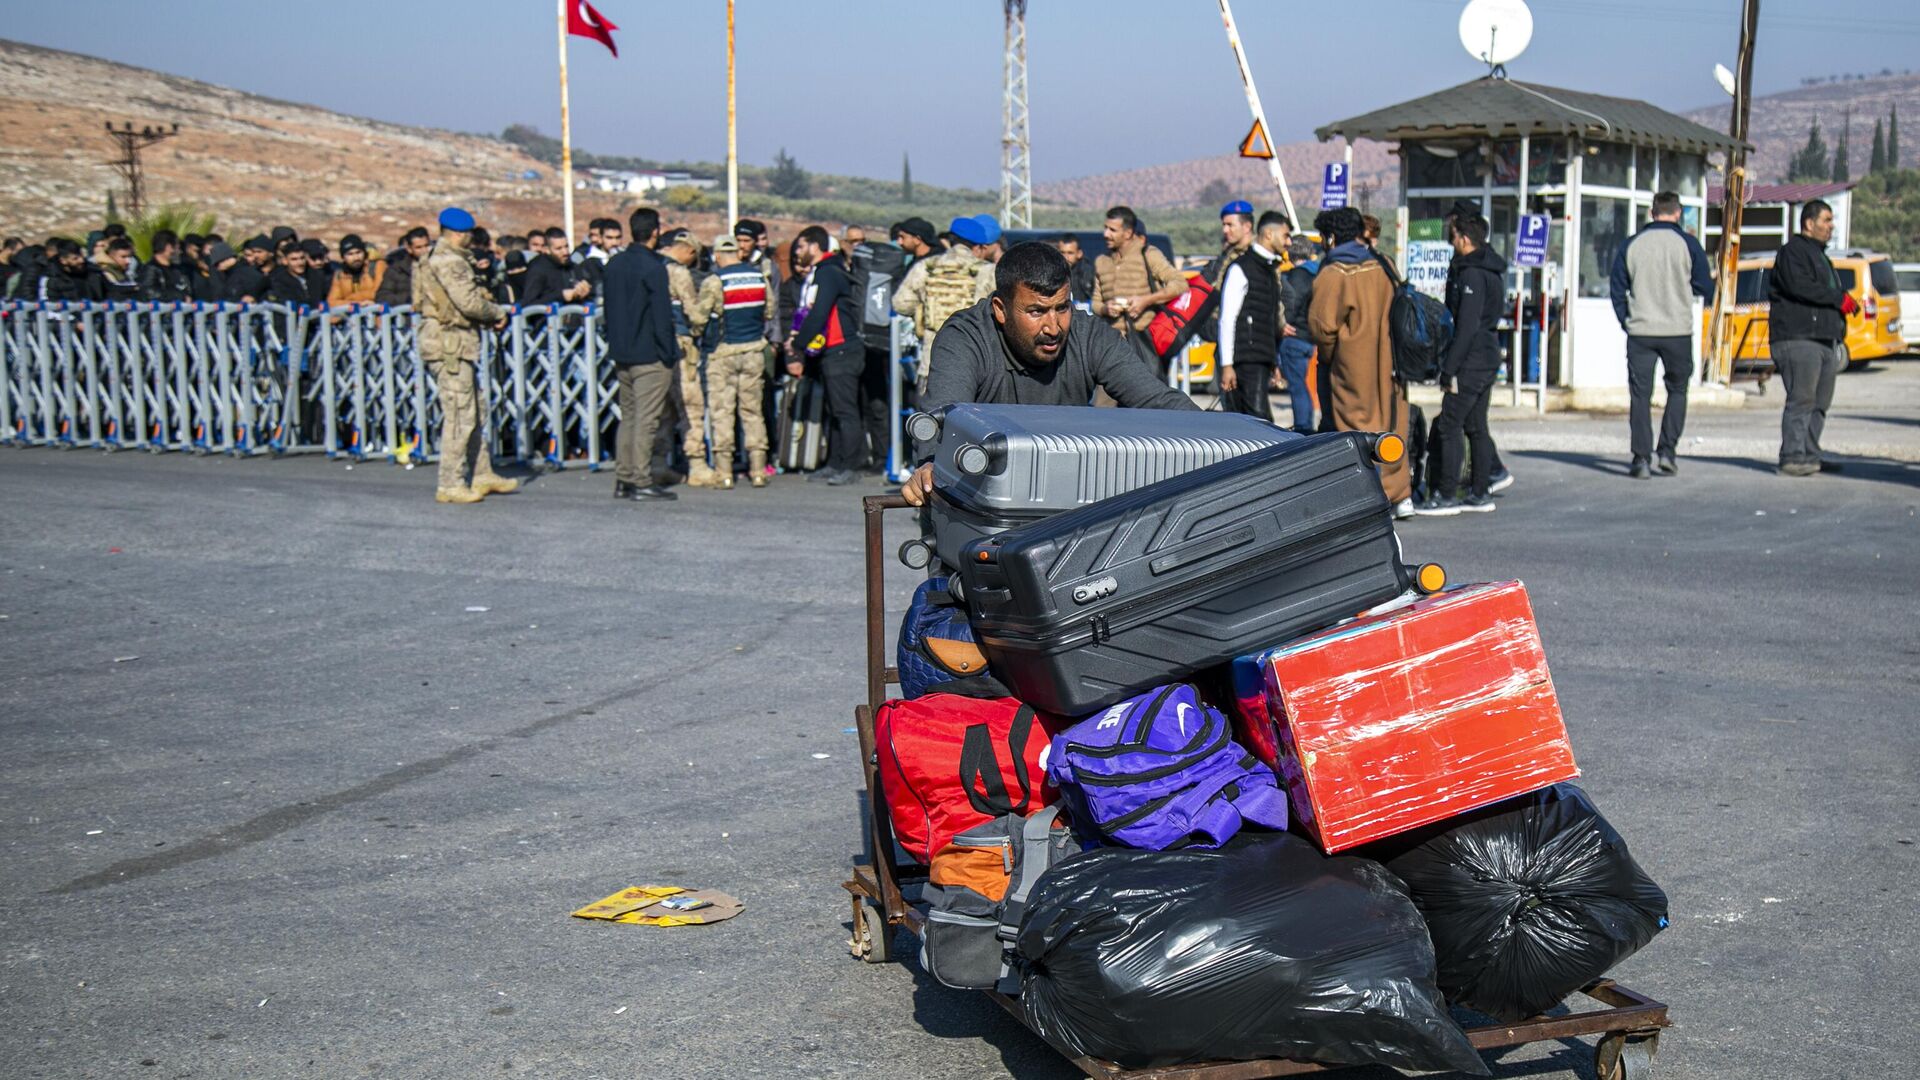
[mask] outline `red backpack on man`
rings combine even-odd
[[[1161,307],[1146,329],[1157,355],[1164,358],[1177,350],[1182,331],[1193,321],[1204,317],[1204,308],[1214,291],[1203,274],[1195,274],[1189,279],[1187,291],[1171,302]]]
[[[881,786],[898,843],[917,860],[926,864],[959,833],[1007,814],[1027,815],[1056,801],[1059,793],[1046,786],[1045,754],[1057,724],[1012,698],[980,699],[936,692],[915,699],[888,701],[875,716],[876,753]]]

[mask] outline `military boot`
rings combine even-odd
[[[437,489],[435,497],[437,502],[447,504],[469,504],[482,502],[485,494],[470,487],[442,487]]]
[[[473,490],[483,496],[488,495],[514,493],[519,489],[519,481],[489,473],[475,478],[472,485]]]
[[[687,482],[688,486],[699,488],[710,488],[719,486],[719,474],[709,467],[703,462],[696,460],[690,464]]]
[[[766,471],[767,461],[767,454],[763,451],[758,452],[750,452],[748,474],[750,485],[755,488],[766,488],[769,482]]]

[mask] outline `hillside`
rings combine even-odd
[[[1873,122],[1896,103],[1912,124],[1902,156],[1909,165],[1920,160],[1920,75],[1890,75],[1811,86],[1755,98],[1750,121],[1751,137],[1757,148],[1750,165],[1761,182],[1784,181],[1788,158],[1804,144],[1812,118],[1818,115],[1827,144],[1833,145],[1849,102],[1854,110],[1849,162],[1855,179],[1865,173]],[[1035,185],[1036,197],[1049,202],[1092,208],[1125,203],[1140,209],[1194,207],[1202,187],[1215,179],[1224,181],[1235,195],[1259,202],[1270,198],[1272,188],[1264,162],[1222,155]],[[1276,150],[1298,207],[1316,206],[1322,166],[1341,157],[1342,143],[1305,141],[1279,145]],[[1362,188],[1372,183],[1379,203],[1391,203],[1397,189],[1397,163],[1384,143],[1355,143],[1354,182]],[[1728,128],[1728,104],[1698,108],[1681,114],[1720,131]]]

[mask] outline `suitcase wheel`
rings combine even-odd
[[[905,425],[905,435],[918,442],[927,443],[935,441],[939,436],[941,424],[939,418],[929,413],[919,412],[909,417]]]
[[[1385,433],[1378,436],[1374,442],[1373,453],[1376,461],[1381,464],[1393,464],[1403,459],[1406,455],[1406,444],[1404,439],[1393,433]]]
[[[926,568],[932,560],[932,548],[922,540],[915,539],[904,542],[899,549],[898,556],[901,563],[908,568],[917,570]]]
[[[1415,575],[1415,583],[1418,590],[1424,594],[1436,594],[1445,587],[1447,579],[1443,567],[1436,563],[1425,563],[1418,568]]]

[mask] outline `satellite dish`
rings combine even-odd
[[[1736,95],[1736,82],[1734,74],[1723,64],[1716,63],[1712,72],[1718,85],[1730,96]]]
[[[1524,0],[1471,0],[1461,14],[1458,28],[1461,41],[1468,54],[1504,75],[1503,66],[1523,53],[1531,39],[1533,28],[1531,12]]]

